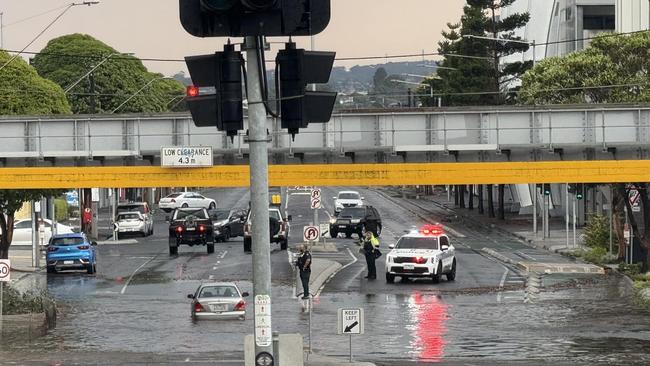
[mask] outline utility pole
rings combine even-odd
[[[263,45],[256,42],[256,37],[248,35],[245,39],[245,44],[247,59],[247,84],[249,127],[250,171],[251,221],[254,223],[252,233],[253,278],[254,296],[256,303],[265,301],[269,314],[271,310],[271,281],[268,198],[268,155],[267,148],[268,140],[266,125],[266,111],[264,106],[260,81],[261,76],[259,70],[264,69],[259,56],[260,47],[263,51]],[[271,317],[260,317],[256,314],[254,327],[255,331],[255,354],[260,355],[263,351],[273,356]]]
[[[91,114],[95,114],[96,112],[96,103],[95,88],[95,84],[94,73],[90,73],[89,75],[90,93],[91,93],[90,97],[90,101],[89,105]]]

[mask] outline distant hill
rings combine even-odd
[[[407,76],[404,74],[419,75],[429,75],[436,72],[434,61],[421,61],[411,62],[391,62],[383,64],[355,66],[348,70],[344,67],[334,67],[328,84],[330,89],[346,94],[370,92],[373,87],[373,77],[378,69],[383,67],[388,75],[402,75],[405,80],[407,79],[418,83],[422,79],[414,76]],[[178,81],[187,85],[191,84],[189,76],[182,71],[173,76]],[[274,86],[274,73],[269,71],[269,86]]]

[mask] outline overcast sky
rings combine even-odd
[[[327,30],[315,37],[316,50],[337,51],[337,57],[379,56],[428,52],[435,52],[441,31],[446,28],[446,23],[459,21],[465,0],[332,0],[332,18]],[[185,32],[180,23],[178,13],[178,0],[102,0],[98,5],[73,7],[26,50],[39,52],[52,38],[71,33],[82,33],[89,34],[121,52],[131,52],[140,58],[181,59],[185,56],[211,53],[220,49],[224,40],[220,38],[195,38]],[[70,1],[54,0],[0,0],[0,10],[3,14],[3,48],[9,50],[21,50],[59,14]],[[183,62],[145,62],[150,70],[170,75],[186,69]],[[337,62],[341,66],[382,63],[386,60]],[[297,42],[305,48],[310,48],[309,37],[298,37]],[[273,53],[282,45],[274,45]],[[57,8],[61,9],[43,14]]]

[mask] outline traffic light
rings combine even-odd
[[[181,23],[187,32],[197,37],[252,36],[301,36],[317,34],[323,31],[329,23],[331,10],[330,0],[179,0],[180,14]]]
[[[280,104],[281,124],[282,128],[286,128],[294,139],[300,128],[306,128],[310,122],[319,123],[329,122],[337,95],[337,92],[327,92],[307,91],[307,84],[326,83],[329,79],[336,53],[335,52],[307,51],[303,49],[296,49],[295,43],[288,42],[285,49],[279,51],[276,58],[276,62],[279,68],[279,75],[280,93]]]
[[[584,184],[580,183],[576,185],[576,191],[575,196],[577,200],[582,200],[584,196]]]
[[[196,126],[201,127],[216,126],[219,130],[224,131],[232,139],[238,131],[243,129],[243,108],[242,104],[243,98],[242,75],[243,59],[241,53],[235,50],[233,45],[224,45],[224,51],[210,55],[190,56],[185,58],[186,62],[193,84],[187,88],[186,100],[194,122]]]
[[[543,189],[544,195],[550,195],[551,193],[551,184],[547,183],[543,184]]]

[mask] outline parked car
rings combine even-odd
[[[361,238],[366,230],[371,230],[376,237],[381,236],[382,226],[382,222],[378,211],[372,206],[364,206],[360,207],[354,207],[344,208],[337,217],[333,217],[330,221],[329,233],[332,238],[336,238],[339,233],[344,233],[347,238],[351,238],[353,234],[357,234]]]
[[[154,222],[152,213],[149,206],[147,202],[122,202],[117,205],[115,222],[117,222],[117,216],[122,213],[139,212],[143,216],[147,230],[147,235],[152,235],[154,232]]]
[[[204,208],[212,210],[216,209],[217,205],[215,200],[204,196],[195,192],[176,192],[178,193],[173,193],[163,198],[159,202],[159,208],[166,212],[170,212],[175,209],[180,208]]]
[[[335,215],[341,212],[344,208],[351,207],[355,207],[362,206],[364,198],[358,192],[354,191],[340,191],[336,197],[334,197],[334,205]]]
[[[199,245],[207,246],[207,254],[214,253],[214,246],[213,227],[212,222],[205,208],[180,208],[175,210],[170,220],[169,231],[169,251],[170,255],[178,255],[178,248],[182,243],[190,246]]]
[[[235,283],[221,282],[215,283],[205,283],[200,285],[197,289],[194,294],[188,294],[187,297],[192,300],[191,307],[191,315],[193,320],[204,319],[239,319],[244,320],[246,312],[246,302],[244,298],[250,295],[246,292],[242,293]]]
[[[89,275],[96,272],[96,242],[91,242],[84,233],[69,233],[67,234],[59,234],[52,237],[49,241],[47,246],[46,257],[47,273],[54,273],[62,270],[85,269]]]
[[[19,220],[14,223],[14,227],[12,241],[12,245],[32,245],[32,219],[22,219],[24,220]],[[44,219],[40,222],[43,224],[44,234],[44,238],[43,243],[44,245],[48,243],[52,236],[52,221],[48,219]],[[69,226],[61,224],[57,222],[56,225],[56,234],[65,234],[74,233],[73,228]]]
[[[230,210],[217,209],[208,211],[213,224],[214,235],[215,241],[227,241],[232,237],[243,236],[243,229],[247,216],[247,210],[240,209]]]
[[[271,243],[279,243],[281,250],[287,250],[290,231],[290,226],[291,216],[284,216],[280,208],[272,207],[269,210],[269,219],[270,239]],[[243,244],[245,252],[252,252],[252,226],[249,212],[244,228],[244,242]]]
[[[153,227],[149,227],[144,215],[139,212],[124,212],[118,214],[115,224],[117,239],[121,236],[126,236],[126,234],[140,233],[143,237],[148,235],[153,234]]]

